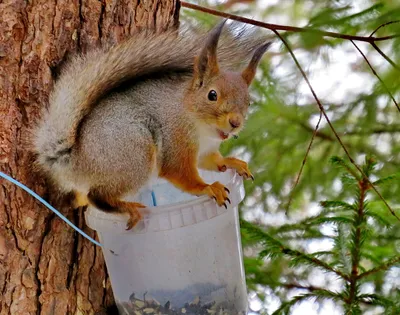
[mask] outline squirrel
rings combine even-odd
[[[254,178],[245,162],[233,157],[223,157],[218,150],[221,142],[236,135],[242,129],[249,105],[249,87],[255,75],[259,61],[271,43],[252,38],[244,32],[237,32],[225,37],[221,35],[226,19],[207,32],[199,33],[172,30],[161,33],[151,32],[140,32],[129,39],[108,49],[100,49],[76,56],[63,68],[49,96],[49,104],[45,109],[34,131],[34,149],[37,164],[63,192],[75,194],[75,207],[91,205],[105,212],[128,213],[127,231],[135,226],[142,218],[144,205],[123,200],[124,195],[136,193],[155,174],[167,180],[184,192],[200,196],[205,195],[216,200],[219,206],[227,206],[229,190],[219,182],[205,183],[199,174],[198,168],[222,172],[232,168],[245,178]],[[247,67],[240,71],[231,70],[246,59]]]

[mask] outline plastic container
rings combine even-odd
[[[229,187],[231,204],[226,208],[217,206],[215,202],[206,196],[198,197],[181,192],[165,180],[157,179],[133,198],[126,198],[148,205],[150,212],[133,230],[126,231],[126,217],[119,215],[113,215],[91,208],[86,211],[86,221],[89,227],[96,230],[100,240],[104,245],[103,251],[115,298],[120,314],[225,314],[230,315],[247,314],[247,295],[243,265],[241,243],[238,218],[238,204],[243,200],[244,194],[242,179],[232,171],[221,173],[202,171],[201,175],[206,182],[211,183],[217,180]]]

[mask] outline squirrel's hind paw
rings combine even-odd
[[[138,203],[132,203],[134,202],[128,204],[130,205],[127,207],[127,211],[129,214],[129,219],[127,223],[126,230],[130,230],[131,229],[138,224],[138,223],[143,217],[143,210],[140,209],[146,208],[146,206],[142,204]]]

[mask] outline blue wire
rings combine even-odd
[[[154,192],[152,189],[151,194],[153,203],[153,207],[154,205],[156,208],[157,204],[156,197]]]
[[[103,245],[92,238],[85,233],[71,222],[57,210],[36,193],[21,183],[9,176],[1,172],[0,171],[0,176],[21,188],[25,191],[31,195],[56,214],[76,231],[89,240],[93,243],[101,247],[103,247]]]

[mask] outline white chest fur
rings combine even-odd
[[[209,153],[218,151],[222,140],[218,138],[217,132],[213,130],[210,126],[202,125],[198,125],[197,128],[198,135],[199,153],[198,152],[199,157],[203,156]]]

